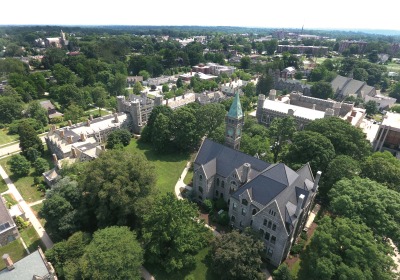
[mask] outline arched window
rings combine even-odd
[[[260,236],[264,236],[264,231],[265,230],[261,229],[259,231]]]
[[[199,180],[202,181],[202,177],[203,178],[201,174],[199,176]]]
[[[248,205],[248,201],[246,199],[242,199],[242,204],[246,206]]]
[[[216,182],[216,183],[218,187],[220,183],[220,179],[218,178],[217,177]]]
[[[235,216],[231,216],[231,222],[235,222],[235,218],[236,220]]]
[[[221,187],[224,188],[225,182],[223,180],[221,183]]]
[[[255,209],[252,210],[252,215],[255,215],[257,212],[257,210]]]
[[[199,192],[202,193],[203,193],[203,189],[200,185],[198,188],[199,188]]]
[[[266,232],[264,237],[268,242],[270,238],[270,233]]]

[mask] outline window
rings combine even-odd
[[[252,210],[252,215],[255,215],[257,212],[257,210],[255,209]]]
[[[275,231],[276,231],[276,226],[277,228],[276,224],[273,224],[272,226],[272,230]]]
[[[216,196],[218,196],[219,195],[219,191],[217,189],[216,191]]]
[[[218,177],[216,180],[217,187],[218,186],[220,185],[220,181]]]
[[[247,208],[242,208],[242,215],[246,215],[247,210],[245,209]]]
[[[198,188],[200,193],[203,193],[203,189],[200,185]]]
[[[242,204],[246,206],[248,205],[248,201],[246,199],[242,199]]]
[[[241,228],[243,225],[241,220],[239,225],[240,225]]]
[[[268,232],[266,232],[264,237],[265,239],[265,240],[269,241],[270,237],[270,233]]]
[[[199,178],[199,180],[202,181],[202,175],[200,173]]]
[[[272,224],[272,222],[270,220],[268,223],[268,228],[271,228]]]
[[[250,221],[250,227],[253,223],[253,220]]]
[[[270,247],[267,252],[267,254],[270,258],[273,254],[273,251]]]
[[[233,210],[236,210],[237,206],[237,205],[234,201],[233,203]]]
[[[259,229],[259,232],[260,236],[264,236],[264,230],[263,229]]]
[[[270,208],[269,213],[270,215],[275,216],[276,216],[276,212],[271,209]]]
[[[223,181],[222,180],[221,187],[224,188],[225,182]]]
[[[0,231],[2,231],[6,229],[10,228],[10,226],[9,222],[6,222],[0,225]]]
[[[272,235],[271,238],[270,242],[273,244],[277,243],[276,242],[276,237]]]
[[[236,220],[235,216],[231,216],[231,222],[235,222],[235,218]]]
[[[265,227],[267,225],[267,221],[268,220],[264,219],[263,224]]]

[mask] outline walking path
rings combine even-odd
[[[53,243],[39,221],[36,217],[33,212],[29,206],[24,200],[19,192],[7,174],[4,170],[2,166],[0,166],[0,174],[6,183],[9,189],[9,191],[14,197],[18,202],[21,207],[25,213],[26,218],[30,221],[33,226],[41,239],[44,245],[48,249],[52,248],[53,247]]]
[[[43,201],[46,199],[41,199],[43,200],[36,201],[28,204],[28,206],[32,207],[33,206],[43,203]]]

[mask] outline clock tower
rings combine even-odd
[[[244,118],[238,92],[236,92],[233,102],[227,115],[225,119],[226,124],[225,139],[225,145],[234,149],[239,150],[240,146],[240,142],[243,124],[244,122]]]

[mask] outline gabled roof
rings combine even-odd
[[[243,117],[243,113],[241,105],[239,96],[239,92],[236,92],[236,94],[234,98],[233,102],[228,113],[228,117],[235,118],[235,119],[239,119]]]
[[[224,177],[228,177],[234,169],[241,167],[245,163],[249,163],[251,166],[251,175],[253,171],[260,172],[269,166],[270,164],[263,161],[254,157],[215,142],[209,139],[205,139],[202,144],[195,160],[194,163],[200,165],[204,165],[205,169],[210,170],[207,168],[210,168],[209,163],[214,160],[215,162],[216,173]]]

